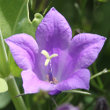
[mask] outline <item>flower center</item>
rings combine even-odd
[[[46,75],[47,81],[51,83],[52,84],[57,84],[58,82],[58,80],[54,77],[53,76],[51,72]]]
[[[49,55],[49,54],[46,50],[42,50],[41,53],[42,54],[46,57],[46,59],[44,65],[47,66],[48,66],[49,63],[50,65],[50,72],[46,75],[47,81],[51,83],[51,84],[55,84],[59,82],[57,80],[52,74],[51,61],[51,59],[58,56],[58,54],[54,53],[56,54]]]

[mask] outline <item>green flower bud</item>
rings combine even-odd
[[[36,13],[34,16],[34,18],[32,22],[33,26],[37,28],[41,21],[42,21],[43,17],[40,13]]]

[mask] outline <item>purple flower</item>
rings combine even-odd
[[[64,104],[60,106],[55,110],[80,110],[79,107],[74,107],[73,105],[69,104]]]
[[[55,94],[62,91],[74,89],[89,89],[90,71],[86,68],[89,66],[95,61],[100,51],[103,46],[106,39],[106,38],[96,34],[84,33],[83,33],[76,35],[72,40],[72,32],[70,27],[68,23],[64,17],[54,8],[51,8],[49,12],[46,15],[38,27],[36,31],[36,40],[33,39],[33,37],[27,34],[21,33],[23,34],[17,34],[10,37],[5,40],[8,45],[15,60],[19,67],[23,69],[22,73],[21,74],[23,81],[23,86],[25,94],[30,93],[36,93],[40,90],[48,91],[51,94]]]

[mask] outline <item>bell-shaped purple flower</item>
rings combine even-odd
[[[22,73],[21,74],[23,81],[23,86],[25,94],[32,93],[36,93],[40,91],[41,90],[47,91],[51,94],[55,94],[62,91],[74,89],[84,89],[89,90],[90,73],[87,67],[91,65],[96,59],[103,46],[106,39],[106,38],[96,34],[84,33],[79,34],[73,37],[72,39],[72,32],[70,27],[68,23],[64,17],[54,8],[51,8],[49,12],[46,15],[38,27],[36,31],[36,40],[33,39],[33,37],[27,34],[22,33],[20,34],[16,34],[10,37],[5,40],[9,47],[13,56],[15,61],[19,67],[23,69]]]

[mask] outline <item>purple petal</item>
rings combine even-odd
[[[5,40],[5,41],[8,45],[10,49],[15,61],[18,65],[18,66],[23,69],[27,69],[31,68],[30,69],[34,68],[34,66],[36,59],[36,55],[38,52],[38,46],[36,42],[33,38],[33,37],[27,34],[23,34],[23,33],[21,34],[17,34],[10,37],[6,39]]]
[[[21,73],[23,82],[23,86],[25,94],[32,93],[36,93],[40,91],[40,90],[49,91],[53,91],[55,89],[53,84],[51,84],[45,81],[39,80],[36,74],[31,70],[27,70],[25,71],[24,71]]]
[[[37,42],[39,46],[40,50],[46,49],[44,50],[50,51],[54,48],[58,48],[63,49],[67,48],[72,37],[72,32],[70,27],[68,23],[64,17],[54,8],[51,8],[49,12],[46,15],[38,27],[36,32],[36,36]]]
[[[70,104],[62,104],[64,105],[60,105],[56,110],[79,110],[79,107],[76,107]]]
[[[54,91],[49,91],[49,95],[55,95],[61,93],[61,91],[57,90],[52,90]]]
[[[60,81],[65,80],[68,75],[72,73],[71,72],[73,73],[74,69],[73,65],[74,67],[73,63],[72,58],[68,53],[68,50],[63,51],[63,50],[58,49],[54,49],[53,52],[58,54],[58,57],[56,57],[51,60],[51,65],[52,63],[51,67],[52,65],[52,73],[56,78],[59,82]]]
[[[88,69],[81,69],[77,71],[72,74],[65,80],[60,82],[56,85],[56,89],[60,90],[61,91],[67,90],[78,89],[87,89],[88,91],[89,87],[90,75],[90,73]]]
[[[96,34],[84,33],[80,34],[79,34],[75,36],[72,40],[70,47],[70,55],[72,56],[74,64],[74,67],[79,68],[85,68],[91,65],[96,59],[103,46],[106,39],[106,38]]]
[[[47,80],[47,75],[50,71],[50,68],[49,67],[44,65],[46,59],[45,56],[40,53],[39,54],[38,52],[37,56],[36,60],[37,59],[35,63],[35,68],[33,70],[37,75],[38,76],[40,80]]]

